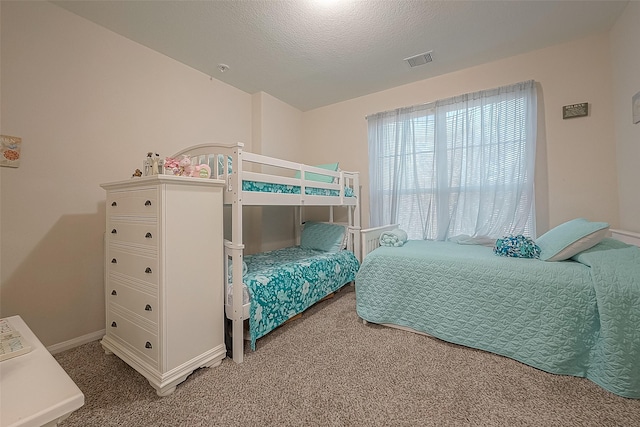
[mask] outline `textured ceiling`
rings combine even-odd
[[[62,7],[130,39],[249,93],[263,91],[304,111],[521,53],[580,38],[595,33],[608,31],[629,1],[526,1],[522,0],[500,1],[353,0],[227,1],[78,1],[52,1]],[[432,50],[434,61],[412,69],[402,59]],[[222,74],[218,69],[218,64],[226,64],[231,68]]]

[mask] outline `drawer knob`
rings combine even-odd
[[[111,327],[116,328],[117,326],[117,324],[114,320],[111,324]]]
[[[152,271],[150,267],[148,267],[145,269],[145,273],[150,274],[152,273]]]
[[[110,261],[112,262],[110,263],[117,264],[117,262],[116,258],[114,258]]]
[[[146,206],[151,206],[152,204],[150,200],[146,200],[145,205]]]
[[[118,206],[117,205],[117,202],[113,201],[115,202],[112,202],[111,206],[114,207]]]
[[[152,238],[152,234],[149,232],[147,232],[145,236],[145,238],[150,238],[148,239]]]
[[[117,295],[117,291],[116,290],[112,290],[111,295],[116,296]]]
[[[112,228],[111,234],[117,234],[117,230],[114,228],[113,230]]]
[[[150,311],[148,312],[152,311],[152,308],[148,303],[145,307],[145,311]]]
[[[152,344],[151,343],[147,341],[145,345],[146,350],[147,349],[151,349],[152,348]]]

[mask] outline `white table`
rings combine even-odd
[[[84,396],[82,392],[28,327],[20,316],[7,317],[8,322],[22,335],[32,348],[29,353],[17,356],[0,362],[0,427],[35,426],[51,426],[55,425],[84,404]]]

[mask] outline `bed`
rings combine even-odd
[[[244,151],[242,143],[226,144],[210,143],[189,147],[173,155],[171,159],[188,159],[189,168],[194,171],[206,165],[206,176],[225,181],[224,203],[231,206],[231,239],[224,241],[226,264],[225,278],[226,284],[225,313],[231,324],[232,356],[235,362],[242,363],[244,352],[244,322],[248,319],[251,348],[255,350],[256,340],[321,299],[353,280],[359,267],[360,241],[359,173],[339,170],[336,162],[331,169],[325,165],[312,166]],[[266,253],[245,256],[242,226],[244,206],[296,206],[296,246]],[[329,208],[329,221],[325,223],[313,223],[317,230],[325,230],[332,226],[343,227],[344,233],[338,250],[334,247],[338,241],[331,242],[313,241],[313,234],[308,232],[310,223],[303,221],[305,206],[324,206]],[[347,221],[343,225],[334,224],[334,210],[337,206],[346,210]],[[233,286],[233,277],[243,277],[242,286]]]
[[[249,308],[248,318],[250,319],[249,336],[251,348],[255,349],[257,340],[288,320],[339,289],[346,284],[354,281],[359,263],[353,252],[345,250],[330,252],[297,246],[245,256],[247,271],[243,278],[243,305]],[[233,306],[233,294],[231,285],[227,295],[227,306]]]
[[[497,257],[490,247],[451,242],[409,241],[400,247],[376,247],[379,234],[393,226],[362,231],[362,240],[365,256],[356,278],[357,313],[366,322],[381,324],[426,334],[450,342],[499,354],[551,373],[585,377],[617,395],[640,399],[640,256],[640,248],[629,244],[640,242],[640,235],[616,231],[593,246],[562,262],[548,262],[536,259]]]

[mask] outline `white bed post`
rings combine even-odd
[[[354,195],[356,198],[356,202],[355,206],[353,210],[353,217],[349,220],[351,227],[352,231],[351,235],[353,240],[353,250],[360,263],[363,259],[361,245],[361,237],[360,232],[361,228],[360,209],[360,204],[361,200],[360,197],[359,174],[355,172],[353,180],[353,185]]]
[[[237,279],[243,277],[243,218],[241,177],[242,175],[242,144],[239,144],[234,150],[232,174],[230,178],[232,184],[227,186],[227,191],[233,191],[232,216],[232,247],[231,251],[232,259],[233,277],[236,284],[233,289],[232,344],[233,359],[235,363],[243,363],[244,347],[244,328],[243,305],[243,290],[242,281]]]
[[[295,228],[294,233],[295,243],[298,247],[301,243],[301,235],[303,224],[303,206],[298,206],[294,208],[294,218]]]

